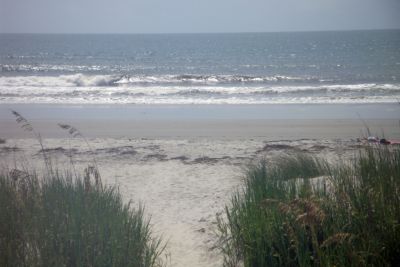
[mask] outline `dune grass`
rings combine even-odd
[[[89,176],[78,178],[52,171],[51,176],[42,177],[21,171],[14,171],[0,175],[0,266],[134,266],[141,267],[162,265],[160,255],[164,249],[160,239],[152,237],[149,221],[144,218],[144,211],[142,207],[134,209],[128,204],[124,204],[117,188],[99,184],[91,181]]]
[[[124,204],[117,187],[109,186],[103,186],[95,157],[92,164],[85,168],[83,175],[79,176],[76,171],[72,159],[70,169],[74,171],[60,172],[54,165],[51,156],[47,153],[40,133],[35,130],[28,120],[16,111],[11,110],[21,128],[26,131],[31,132],[40,145],[45,167],[44,173],[39,177],[36,173],[23,170],[14,169],[10,171],[2,170],[0,174],[0,266],[108,266],[155,267],[164,265],[161,258],[165,245],[160,238],[154,238],[150,228],[149,220],[144,217],[144,210],[141,205],[136,209],[132,208],[130,203]],[[76,128],[66,124],[59,124],[60,128],[68,132],[69,136],[82,138],[92,152],[91,146],[83,135]]]
[[[294,157],[283,157],[268,165],[265,161],[250,167],[247,171],[243,188],[232,196],[230,204],[226,207],[224,216],[218,216],[218,246],[224,256],[224,266],[230,267],[237,266],[253,267],[264,266],[396,266],[400,261],[400,149],[390,149],[386,147],[369,147],[351,162],[330,166],[326,163],[305,155]]]

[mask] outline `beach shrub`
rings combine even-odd
[[[224,255],[224,266],[230,267],[237,266],[253,267],[270,266],[396,266],[400,261],[400,166],[400,149],[394,148],[371,146],[362,151],[353,161],[331,166],[319,160],[305,155],[281,158],[269,164],[263,161],[256,165],[250,166],[246,174],[243,188],[233,195],[230,204],[226,206],[224,216],[218,216],[218,247]]]
[[[163,248],[160,238],[152,238],[149,220],[145,219],[143,207],[133,209],[130,204],[124,204],[116,187],[104,186],[98,181],[92,181],[89,171],[82,177],[75,177],[71,175],[54,171],[44,177],[22,171],[13,170],[0,175],[0,266],[133,266],[137,267],[158,266],[162,265],[160,258]]]

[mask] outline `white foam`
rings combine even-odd
[[[375,96],[360,98],[356,99],[352,98],[336,97],[312,97],[308,96],[302,97],[287,97],[265,98],[245,97],[241,98],[237,96],[220,98],[214,97],[206,97],[202,98],[196,97],[181,97],[159,96],[154,97],[148,96],[136,96],[118,97],[111,95],[109,96],[92,94],[88,93],[89,94],[76,96],[66,95],[65,96],[59,95],[54,96],[50,95],[24,96],[14,96],[0,97],[0,103],[38,103],[49,104],[53,103],[66,104],[286,104],[307,103],[309,104],[316,103],[391,103],[396,102],[393,97]]]
[[[74,74],[76,75],[48,76],[32,76],[0,77],[0,103],[69,103],[78,104],[93,103],[106,104],[110,103],[115,104],[133,103],[138,104],[248,104],[293,103],[370,103],[381,102],[385,103],[396,102],[400,97],[400,84],[352,84],[332,85],[328,84],[302,85],[269,85],[259,84],[251,85],[238,83],[228,84],[219,84],[216,80],[229,79],[254,79],[241,76],[228,77],[222,76],[193,76],[189,75],[137,76],[93,75]],[[198,82],[184,83],[188,80],[194,80]],[[175,84],[170,81],[178,81],[182,84]]]
[[[62,87],[91,86],[111,86],[114,82],[119,80],[119,76],[111,75],[91,75],[76,74],[72,75],[50,76],[28,76],[0,77],[0,87],[16,87],[20,86],[41,87]]]
[[[255,76],[233,75],[159,75],[155,76],[147,75],[134,75],[130,76],[116,75],[90,75],[78,73],[78,74],[54,76],[35,75],[27,76],[18,76],[10,77],[8,76],[0,77],[0,85],[11,86],[25,85],[36,86],[51,86],[55,87],[60,86],[108,86],[125,85],[148,84],[152,85],[165,84],[224,84],[245,83],[252,84],[287,81],[297,81],[302,82],[315,80],[315,78],[309,77],[272,76]],[[92,70],[102,68],[99,66],[91,66]],[[78,66],[74,66],[75,69],[80,67]],[[23,68],[23,66],[18,66],[19,68]]]

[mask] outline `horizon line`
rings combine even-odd
[[[280,33],[301,33],[324,32],[343,32],[366,31],[381,31],[396,30],[400,30],[400,28],[363,28],[365,29],[359,28],[361,29],[338,29],[316,30],[293,30],[271,31],[231,31],[201,32],[0,32],[0,34],[14,34],[16,35],[21,34],[26,35],[30,34],[35,35],[174,35],[174,34],[178,35],[183,34],[181,35],[200,34],[245,34]]]

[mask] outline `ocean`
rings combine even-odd
[[[378,30],[372,31],[320,32],[275,33],[201,34],[159,34],[105,35],[0,34],[0,103],[117,104],[246,104],[331,103],[394,103],[400,100],[400,30]]]

